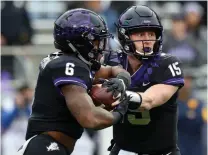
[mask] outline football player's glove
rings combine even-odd
[[[108,80],[103,80],[102,87],[107,87],[107,92],[112,92],[114,98],[117,98],[119,94],[120,98],[121,101],[124,97],[126,88],[126,87],[122,79],[114,78],[112,78]]]

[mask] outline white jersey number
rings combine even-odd
[[[176,62],[171,64],[167,67],[169,68],[171,72],[173,77],[177,75],[181,75],[181,70],[177,65],[180,63]]]
[[[75,67],[74,63],[66,63],[66,67],[65,72],[66,75],[70,75],[70,76],[74,75],[74,67]]]

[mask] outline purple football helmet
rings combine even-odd
[[[55,21],[54,25],[54,44],[56,48],[61,50],[65,52],[72,52],[76,53],[79,58],[89,65],[90,65],[92,70],[97,70],[100,68],[100,64],[98,60],[99,54],[102,54],[103,51],[105,51],[108,45],[108,38],[111,38],[112,36],[113,35],[108,32],[108,29],[105,22],[102,17],[97,14],[94,12],[86,9],[81,8],[77,9],[73,9],[68,11],[63,14]],[[95,48],[95,46],[94,42],[98,43]]]

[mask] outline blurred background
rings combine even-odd
[[[120,13],[124,11],[128,6],[141,4],[147,5],[156,11],[160,17],[164,28],[164,37],[163,52],[177,56],[183,63],[185,78],[185,86],[180,92],[178,101],[179,107],[179,118],[178,122],[179,138],[178,142],[182,155],[207,155],[207,1],[200,1],[196,2],[190,1],[132,1],[34,1],[1,1],[1,137],[1,155],[14,155],[18,148],[23,144],[26,130],[27,122],[31,109],[31,105],[38,73],[38,67],[41,59],[50,53],[57,51],[53,46],[53,23],[58,16],[67,10],[81,7],[90,9],[100,14],[106,21],[111,32],[115,34],[115,28],[114,23],[117,19]],[[108,155],[107,148],[110,144],[112,136],[112,128],[108,128],[98,132],[86,130],[77,144],[73,155],[78,155],[82,154],[89,155]],[[110,41],[111,48],[116,48],[116,44]]]

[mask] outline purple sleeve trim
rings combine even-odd
[[[62,84],[73,84],[81,86],[87,89],[88,88],[84,81],[78,78],[72,77],[63,77],[56,79],[53,81],[55,86],[57,87],[58,86]]]
[[[174,79],[170,79],[166,81],[165,81],[161,83],[168,84],[184,84],[184,79],[182,78],[172,78]]]

